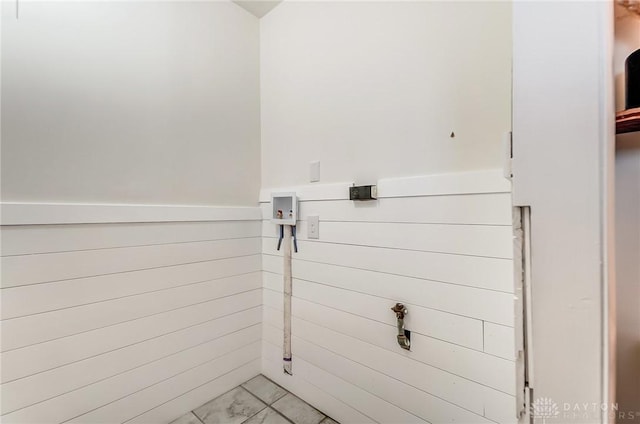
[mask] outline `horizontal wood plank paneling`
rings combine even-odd
[[[255,238],[238,239],[184,243],[92,250],[86,250],[45,254],[2,257],[2,287],[14,287],[63,280],[153,268],[159,268],[181,264],[209,261],[218,259],[252,255],[260,252],[260,238]]]
[[[0,324],[0,330],[6,339],[1,348],[5,351],[43,342],[155,315],[169,311],[177,310],[256,289],[261,287],[261,273],[255,272],[231,277],[194,284],[171,289],[76,307],[3,321]]]
[[[255,237],[260,236],[261,223],[256,221],[219,222],[177,222],[137,224],[129,223],[118,224],[58,225],[9,226],[2,229],[2,256],[43,253],[50,253],[83,250],[176,243]]]
[[[252,335],[243,342],[234,343],[231,339],[229,346],[219,348],[224,355],[219,358],[207,359],[198,365],[182,371],[184,367],[179,368],[182,372],[173,376],[172,381],[160,380],[155,384],[144,388],[121,400],[116,401],[96,410],[78,417],[71,421],[76,423],[99,422],[124,422],[139,417],[159,405],[158,399],[173,399],[191,389],[195,388],[229,372],[248,364],[259,361],[261,353],[261,344],[259,339]],[[215,397],[217,393],[213,391],[208,399]],[[163,369],[155,374],[166,373],[166,368]],[[235,386],[226,386],[226,391]],[[239,339],[247,336],[238,334]],[[253,375],[259,373],[256,368]],[[246,380],[236,383],[240,384]]]
[[[104,422],[108,423],[144,420],[153,417],[152,422],[167,422],[259,373],[261,364],[262,305],[261,225],[259,208],[227,208],[161,209],[114,207],[98,208],[94,205],[75,209],[73,204],[41,208],[29,206],[26,210],[35,225],[3,226],[2,243],[2,331],[1,376],[2,421],[16,423]],[[180,214],[182,222],[158,222]],[[48,225],[52,222],[86,222],[90,224]],[[115,213],[112,219],[98,220],[111,212]],[[145,223],[123,222],[135,218]],[[67,221],[61,211],[70,212]],[[206,219],[219,215],[220,221]],[[6,222],[16,223],[15,217]]]
[[[136,393],[163,381],[175,377],[196,367],[215,367],[217,373],[221,374],[259,357],[260,351],[260,340],[245,340],[242,333],[237,333],[222,338],[212,346],[203,345],[181,353],[99,382],[86,387],[3,416],[3,421],[14,423],[62,422],[78,418],[79,422],[92,422],[91,418],[87,419],[79,418],[84,414]],[[122,416],[111,416],[111,422],[122,422]],[[119,408],[111,412],[114,415],[116,411],[127,413]]]
[[[300,221],[306,221],[309,215],[319,215],[323,221],[358,222],[399,222],[440,224],[511,225],[511,197],[509,193],[498,193],[498,194],[468,195],[461,195],[380,199],[374,202],[354,202],[341,200],[331,201],[303,201],[299,202],[298,216]],[[271,219],[272,210],[269,203],[261,203],[262,218],[266,221]]]
[[[473,417],[472,413],[449,403],[416,388],[398,379],[380,372],[379,368],[371,368],[359,362],[348,359],[328,349],[300,338],[295,338],[294,346],[304,360],[316,366],[324,369],[334,375],[338,375],[343,379],[364,389],[381,398],[386,399],[395,405],[427,422],[437,422],[445,416],[449,418],[454,417],[460,421]]]
[[[5,352],[0,355],[0,360],[3,365],[2,374],[3,382],[9,381],[44,371],[73,362],[89,358],[93,356],[147,340],[170,332],[176,331],[243,310],[253,308],[260,305],[262,296],[260,290],[253,290],[232,296],[195,305],[190,307],[167,312],[66,337]]]
[[[431,366],[510,394],[514,392],[513,379],[509,377],[514,372],[514,361],[506,359],[414,332],[412,334],[412,343],[415,348],[411,351],[399,351],[394,339],[395,333],[395,326],[387,325],[352,314],[338,311],[305,300],[294,298],[293,315],[304,320],[329,329],[333,329],[339,333],[379,347],[412,360],[419,361]],[[283,322],[277,318],[280,314],[276,308],[265,305],[264,318],[267,323],[280,328]]]
[[[390,178],[382,179],[378,182],[378,193],[379,197],[429,196],[467,194],[502,193],[507,193],[511,191],[511,186],[509,181],[505,179],[502,170],[489,170],[426,175],[411,177]]]
[[[294,336],[327,349],[348,359],[359,363],[463,408],[482,414],[486,396],[513,399],[512,393],[506,393],[501,389],[513,391],[513,385],[506,377],[513,369],[512,362],[471,351],[465,351],[458,347],[421,337],[420,354],[393,352],[388,346],[380,347],[380,338],[371,342],[365,342],[356,335],[347,335],[330,329],[325,326],[331,324],[324,322],[320,325],[297,317],[299,313],[294,319]],[[281,345],[282,341],[281,327],[272,326],[272,320],[268,316],[265,320],[264,339],[276,345]],[[448,352],[449,358],[439,357],[442,351]],[[265,309],[266,315],[276,311]],[[362,327],[367,331],[371,326],[366,325]],[[467,363],[455,363],[456,359]],[[483,365],[485,369],[473,369]],[[380,333],[390,335],[387,330]],[[438,366],[429,365],[428,361]]]
[[[503,176],[503,171],[498,169],[488,170],[426,175],[407,177],[381,178],[377,183],[378,198],[421,196],[430,196],[495,193],[507,193],[511,191],[510,183]],[[265,188],[260,191],[260,202],[270,202],[272,192],[295,192],[301,201],[316,200],[322,200],[349,199],[349,187],[352,183],[342,182],[344,183],[314,184],[290,187]]]
[[[199,206],[195,205],[151,205],[129,204],[88,204],[66,203],[34,203],[0,202],[2,226],[22,225],[117,223],[123,223],[209,221],[245,221],[259,219],[259,211],[252,207]]]
[[[386,273],[431,280],[473,287],[500,291],[509,293],[513,292],[513,281],[512,261],[508,259],[501,259],[407,250],[389,249],[366,246],[327,243],[320,241],[298,241],[299,252],[295,255],[294,260],[306,260],[310,261],[376,271]],[[276,239],[263,238],[263,253],[277,256],[281,256],[280,252],[276,251]]]
[[[276,227],[270,221],[268,204],[261,205],[263,220],[263,371],[294,391],[313,386],[315,398],[338,397],[338,402],[326,402],[329,415],[359,413],[376,422],[478,423],[482,422],[515,423],[515,363],[513,355],[514,317],[511,211],[510,187],[499,170],[466,173],[378,180],[379,200],[368,202],[351,202],[339,196],[339,186],[299,188],[298,252],[293,254],[292,268],[293,282],[293,377],[282,377],[283,260],[276,248]],[[395,315],[389,309],[397,302],[403,302],[409,311],[404,323],[411,332],[411,351],[398,347]],[[307,219],[314,214],[319,217],[319,240],[307,238]]]
[[[508,325],[513,323],[513,295],[505,293],[427,280],[347,267],[330,265],[306,261],[294,261],[293,274],[296,278],[328,285],[359,293],[374,295],[390,300],[414,304],[441,311],[502,324]]]
[[[201,324],[102,354],[7,383],[1,385],[2,403],[3,411],[12,411],[61,395],[141,366],[146,364],[211,341],[223,336],[260,325],[262,317],[261,307],[257,307],[249,310],[232,314]]]
[[[115,299],[207,281],[258,271],[262,267],[260,254],[240,257],[185,264],[113,274],[3,289],[2,306],[2,318],[6,319],[51,311]]]
[[[275,226],[266,220],[266,206],[226,211],[222,222],[196,222],[194,218],[212,210],[192,210],[175,222],[159,223],[169,210],[117,209],[113,220],[95,220],[107,211],[88,208],[74,212],[69,220],[88,224],[9,226],[3,235],[2,342],[2,420],[8,422],[167,422],[261,372],[341,422],[406,422],[513,423],[515,418],[513,338],[514,334],[510,196],[504,182],[493,172],[380,180],[381,199],[375,202],[345,201],[347,184],[307,186],[300,190],[299,251],[293,259],[293,377],[282,374],[282,256],[276,249]],[[412,332],[412,350],[408,352],[397,347],[395,317],[389,309],[398,300],[410,309],[405,323]],[[312,214],[320,217],[320,240],[307,240],[305,219]],[[145,224],[117,221],[146,211]],[[48,221],[63,219],[58,211]]]
[[[515,359],[515,336],[513,328],[503,325],[499,325],[489,322],[484,322],[484,351],[497,356],[513,360]]]
[[[365,415],[375,422],[386,423],[422,423],[425,421],[399,408],[386,400],[371,393],[344,379],[336,377],[335,375],[316,366],[303,359],[299,359],[296,364],[295,375],[313,384],[322,390],[328,393],[333,393],[336,397],[344,399],[348,398],[350,403],[357,410],[361,412],[366,411]],[[276,346],[266,342],[267,348],[267,352],[271,350],[277,350]],[[268,359],[276,355],[274,354],[269,355]]]
[[[506,226],[429,224],[401,223],[338,222],[322,222],[322,241],[326,243],[351,244],[407,250],[415,250],[431,252],[489,257],[510,259],[513,255],[510,242],[512,237],[511,228]],[[298,240],[308,240],[306,225],[301,225],[297,234]],[[274,238],[273,226],[265,226],[263,236]]]
[[[296,279],[294,281],[296,298],[308,300],[332,308],[377,321],[394,327],[396,323],[395,315],[388,312],[396,303],[381,298],[322,285]],[[482,344],[482,322],[478,320],[425,308],[408,303],[406,307],[411,309],[411,313],[406,317],[406,325],[415,332],[450,341],[457,344],[481,350]]]

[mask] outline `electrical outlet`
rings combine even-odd
[[[307,235],[309,239],[319,239],[319,216],[308,216],[308,221]]]

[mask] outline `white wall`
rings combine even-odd
[[[421,178],[380,180],[380,200],[361,204],[348,200],[348,185],[321,185],[297,187],[301,197],[298,226],[299,252],[293,254],[293,325],[292,329],[293,377],[282,373],[283,313],[283,257],[276,249],[275,226],[270,222],[269,191],[263,192],[263,266],[264,272],[263,373],[342,423],[445,423],[516,423],[514,340],[514,299],[510,186],[499,170],[481,173],[438,175]],[[409,310],[405,327],[412,332],[410,353],[397,346],[396,316],[390,309],[397,302],[403,302]],[[309,215],[320,216],[319,240],[308,239],[306,228]]]
[[[573,408],[566,415],[563,405],[612,403],[609,328],[611,315],[607,305],[613,270],[612,254],[614,118],[612,61],[613,21],[613,4],[608,2],[514,2],[513,192],[515,205],[531,206],[531,267],[532,337],[533,377],[530,382],[534,398],[547,397],[559,405],[559,422],[605,422],[600,409],[579,407],[575,416]]]
[[[295,189],[300,197],[299,248],[293,259],[293,378],[282,373],[282,260],[275,248],[274,225],[265,221],[263,232],[264,306],[263,373],[343,423],[490,422],[511,423],[516,421],[511,213],[509,185],[500,172],[461,172],[500,167],[502,134],[510,129],[511,4],[499,2],[284,2],[261,20],[262,201],[267,201],[271,190]],[[395,316],[390,309],[399,300],[410,306],[407,324],[412,333],[413,350],[407,353],[397,346]],[[351,181],[378,182],[380,201],[365,203],[349,202],[347,187]],[[307,216],[320,216],[320,240],[306,239]],[[309,161],[321,160],[321,184],[309,184]]]
[[[264,188],[309,183],[309,161],[321,160],[322,182],[353,181],[374,181],[378,178],[493,168],[500,165],[500,144],[503,132],[510,130],[511,50],[511,4],[504,2],[292,2],[281,4],[261,20],[262,184]]]
[[[255,204],[260,177],[259,68],[259,24],[258,19],[230,2],[56,2],[21,2],[19,22],[15,18],[14,2],[2,2],[2,201],[174,204]]]
[[[57,226],[50,218],[41,225],[3,225],[2,230],[2,280],[1,409],[3,422],[19,423],[100,422],[168,422],[258,374],[260,370],[261,340],[261,303],[260,212],[258,208],[211,208],[217,219],[191,218],[186,210],[176,210],[174,221],[152,222],[157,214],[153,208],[140,211],[134,206],[126,207],[137,222],[97,223],[93,213],[72,210],[77,206],[67,206],[66,216],[76,216],[75,222]],[[13,216],[29,215],[31,208]],[[3,223],[13,224],[5,214]]]
[[[638,411],[640,407],[640,358],[637,354],[640,350],[640,263],[638,259],[640,255],[640,133],[621,135],[617,137],[616,164],[616,252],[617,308],[617,399],[620,404],[620,409]],[[615,31],[614,69],[616,85],[616,110],[624,110],[624,61],[630,53],[640,48],[640,16],[630,14],[620,7],[616,7],[617,17]],[[640,414],[632,421],[628,419],[620,422],[640,422]]]
[[[2,219],[1,354],[1,421],[14,423],[103,422],[168,422],[260,373],[262,281],[260,247],[260,212],[256,205],[260,181],[259,108],[259,24],[256,18],[230,2],[20,2],[20,21],[15,21],[15,2],[2,2],[2,202]],[[247,205],[252,207],[139,206],[134,204]]]

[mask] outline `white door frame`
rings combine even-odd
[[[608,306],[613,300],[613,196],[614,122],[612,62],[613,21],[613,3],[603,1],[551,2],[515,1],[513,5],[513,189],[514,206],[530,206],[531,220],[531,353],[535,367],[533,398],[547,398],[557,404],[559,412],[556,422],[609,422],[608,415],[599,405],[613,403],[615,370],[611,329],[616,324]],[[581,404],[597,405],[585,407],[577,412],[573,407]],[[574,415],[565,411],[568,405]]]

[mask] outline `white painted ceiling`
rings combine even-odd
[[[283,0],[233,0],[233,2],[241,7],[259,18],[263,17],[265,15],[279,4]]]

